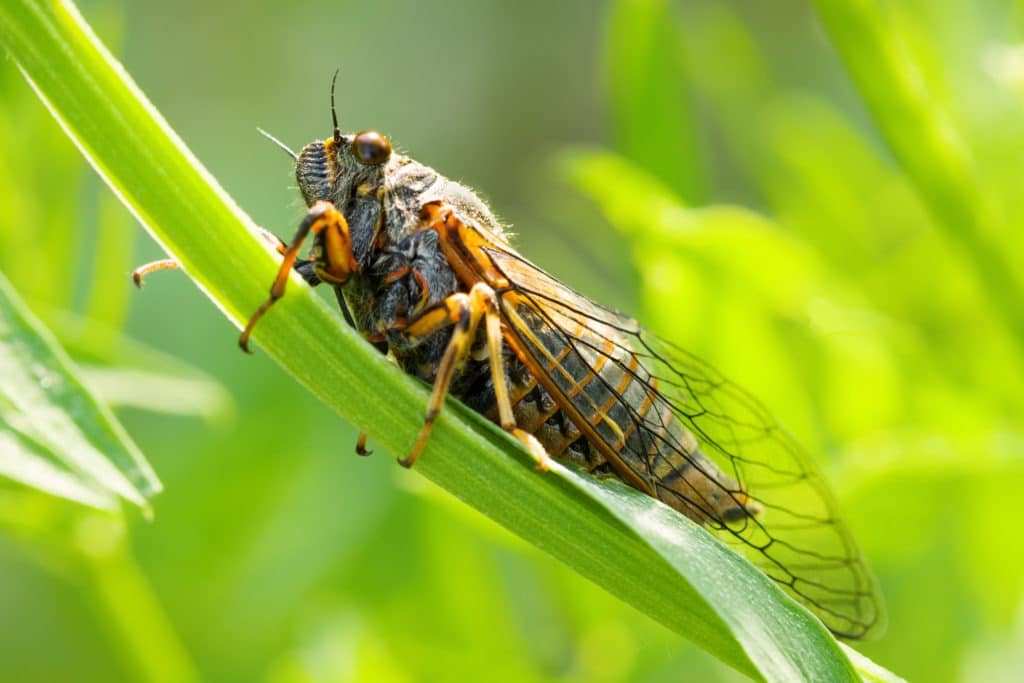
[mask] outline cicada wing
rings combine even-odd
[[[818,468],[790,435],[782,430],[760,402],[699,359],[643,330],[636,322],[579,295],[515,253],[496,248],[486,251],[512,287],[499,296],[518,348],[534,371],[547,374],[546,387],[574,422],[582,419],[584,433],[599,441],[624,480],[653,495],[702,524],[743,555],[818,616],[834,634],[857,640],[877,632],[883,623],[881,601],[871,575],[839,513],[838,508]]]
[[[789,433],[782,429],[757,399],[696,357],[642,330],[635,338],[634,346],[651,374],[659,379],[659,391],[685,429],[693,434],[703,453],[739,484],[760,512],[743,524],[717,519],[709,527],[810,609],[836,634],[853,639],[865,638],[883,625],[881,601],[873,578],[850,533],[840,517],[838,506],[817,466]]]

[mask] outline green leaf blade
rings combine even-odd
[[[770,579],[699,526],[681,522],[679,515],[665,506],[622,485],[601,483],[588,477],[576,476],[573,484],[602,503],[610,513],[636,532],[677,571],[708,607],[721,619],[765,679],[775,681],[810,680],[857,680],[857,675],[831,635],[820,622],[790,598]]]
[[[82,385],[70,360],[19,299],[11,286],[0,276],[0,394],[0,474],[30,486],[95,507],[115,509],[117,496],[146,508],[147,499],[160,491],[161,485],[145,459],[107,408]]]

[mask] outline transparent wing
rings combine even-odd
[[[839,514],[837,506],[816,465],[755,398],[696,357],[644,331],[638,324],[577,294],[513,252],[496,248],[485,250],[512,286],[498,296],[531,365],[557,378],[548,385],[556,401],[595,424],[616,422],[618,426],[596,434],[617,457],[616,465],[630,469],[622,479],[646,482],[648,492],[705,526],[748,559],[817,615],[834,634],[851,639],[864,638],[882,627],[881,602],[872,577]]]

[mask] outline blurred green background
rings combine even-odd
[[[242,12],[203,2],[80,2],[82,12],[185,141],[250,215],[274,232],[289,235],[302,211],[288,158],[254,132],[261,125],[294,147],[329,134],[328,83],[339,67],[338,109],[345,130],[380,129],[408,154],[478,189],[514,231],[523,253],[593,298],[633,313],[656,331],[704,357],[763,398],[824,466],[889,603],[889,633],[859,649],[912,681],[1015,680],[1024,664],[1020,490],[1024,482],[1024,338],[1019,323],[1023,246],[1018,215],[1024,146],[1024,4],[991,0],[956,7],[920,0],[883,6],[878,31],[896,39],[905,86],[927,91],[940,145],[930,151],[885,75],[852,81],[834,46],[837,13],[826,28],[807,2],[491,2],[250,2]],[[128,510],[127,523],[5,483],[0,489],[0,680],[88,680],[347,681],[487,680],[588,681],[735,680],[737,674],[378,453],[366,460],[351,455],[356,434],[261,354],[246,358],[235,346],[236,331],[181,273],[155,274],[142,293],[129,287],[132,266],[162,256],[81,159],[8,60],[0,64],[0,267],[106,395],[165,483],[151,522]],[[964,234],[981,232],[1012,278],[1001,282]],[[941,182],[947,168],[962,170],[952,193]]]

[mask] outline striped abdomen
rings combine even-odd
[[[511,324],[505,336],[528,371],[521,382],[512,387],[515,416],[519,427],[535,435],[553,458],[571,460],[596,473],[608,473],[653,496],[700,523],[736,521],[759,511],[737,484],[701,453],[696,439],[678,422],[669,403],[659,393],[657,381],[629,346],[624,334],[595,320],[551,319],[558,311],[539,311],[525,302],[512,306],[513,299],[501,303]]]

